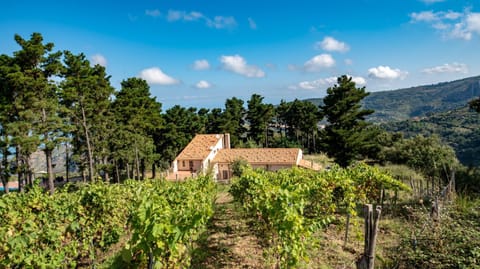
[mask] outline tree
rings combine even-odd
[[[469,105],[471,109],[475,110],[475,111],[480,113],[480,97],[478,98],[473,100],[469,102]]]
[[[10,86],[10,82],[8,78],[13,69],[13,59],[6,55],[0,55],[0,155],[2,156],[0,166],[0,177],[5,193],[9,192],[8,184],[10,175],[8,158],[12,154],[10,148],[12,147],[11,140],[11,135],[7,128],[9,124],[13,119],[13,92]]]
[[[295,144],[301,145],[304,149],[308,149],[311,152],[315,151],[315,139],[318,130],[317,125],[320,120],[318,109],[314,104],[308,101],[301,101],[297,99],[288,103],[282,100],[280,104],[276,109],[278,122],[285,130],[286,135],[289,141],[294,141]]]
[[[273,105],[269,104],[264,104],[263,101],[264,97],[257,94],[253,94],[250,99],[247,103],[248,107],[246,118],[249,124],[249,128],[247,133],[249,138],[253,140],[257,144],[262,144],[266,147],[268,147],[268,140],[269,134],[268,130],[269,124],[272,121],[274,113],[274,109]]]
[[[59,75],[61,64],[60,59],[62,52],[52,52],[54,44],[50,43],[44,44],[42,35],[38,33],[33,33],[28,41],[15,34],[15,40],[22,50],[14,52],[14,63],[18,68],[16,72],[10,74],[12,90],[14,91],[14,109],[16,113],[16,119],[12,126],[16,134],[15,138],[17,153],[17,169],[20,168],[20,172],[27,173],[31,183],[31,172],[29,168],[28,159],[31,153],[41,146],[45,154],[48,178],[48,188],[52,195],[54,191],[54,179],[52,161],[52,153],[54,148],[63,142],[62,134],[66,126],[63,120],[59,115],[59,107],[56,84],[52,81],[53,77]],[[23,175],[19,177],[19,184],[25,176]]]
[[[372,114],[374,110],[361,109],[361,101],[370,94],[365,91],[365,87],[357,88],[351,77],[344,75],[337,79],[337,84],[327,89],[327,96],[323,99],[324,105],[320,106],[321,112],[327,119],[329,123],[325,128],[322,142],[328,155],[334,158],[337,163],[343,167],[347,166],[354,160],[362,158],[362,152],[367,151],[372,145],[371,141],[375,138],[366,131],[369,125],[365,120],[365,116]]]
[[[442,142],[438,135],[426,137],[418,135],[409,139],[400,139],[394,142],[392,146],[384,148],[383,153],[386,161],[397,164],[405,164],[424,175],[431,180],[431,186],[433,191],[435,188],[435,178],[446,178],[450,175],[446,173],[451,169],[457,169],[459,162],[452,147]]]
[[[161,156],[161,164],[164,168],[168,167],[173,160],[180,152],[193,138],[198,133],[204,133],[205,129],[203,117],[197,113],[197,109],[193,107],[186,108],[176,105],[166,110],[162,117],[164,121],[164,126],[156,132],[155,139],[158,150]]]
[[[238,146],[242,139],[246,130],[244,125],[245,125],[244,117],[246,112],[244,106],[244,101],[235,97],[226,100],[225,105],[225,109],[223,113],[223,117],[224,121],[222,127],[223,133],[230,133],[230,139],[232,147]]]
[[[75,55],[68,51],[64,51],[64,60],[65,66],[62,73],[64,80],[61,84],[60,97],[62,104],[68,109],[67,113],[71,120],[71,124],[76,128],[72,131],[75,153],[81,160],[85,155],[87,159],[88,172],[89,180],[93,181],[95,178],[95,152],[103,152],[106,143],[100,142],[109,135],[107,135],[111,129],[105,124],[111,121],[106,119],[109,117],[111,101],[111,95],[115,92],[109,81],[110,77],[103,66],[97,65],[91,67],[84,54]]]
[[[122,89],[116,95],[115,101],[113,103],[113,108],[115,115],[117,129],[117,133],[123,133],[123,139],[117,142],[117,148],[129,149],[125,151],[133,155],[137,179],[145,177],[145,162],[153,163],[155,159],[153,141],[153,134],[162,127],[163,121],[161,117],[161,103],[157,102],[155,97],[151,97],[150,88],[145,80],[137,78],[129,78],[121,82]]]

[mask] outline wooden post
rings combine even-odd
[[[365,238],[364,253],[361,258],[361,259],[357,261],[357,269],[373,269],[374,267],[375,253],[376,241],[378,229],[379,221],[381,213],[381,207],[379,206],[376,207],[376,214],[374,217],[373,206],[370,204],[364,205],[365,225]]]
[[[346,248],[348,240],[349,231],[350,217],[350,213],[347,213],[346,226],[345,232],[344,245],[343,247]]]

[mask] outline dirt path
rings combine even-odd
[[[258,243],[257,239],[249,230],[247,221],[241,213],[236,210],[230,194],[226,190],[218,193],[216,204],[216,210],[207,231],[199,241],[200,247],[198,252],[194,256],[192,263],[192,268],[264,268],[263,263],[262,248]]]

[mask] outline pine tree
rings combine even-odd
[[[230,140],[233,147],[239,144],[243,137],[246,130],[244,125],[245,125],[244,117],[246,112],[244,106],[244,101],[235,97],[227,99],[225,103],[225,109],[223,115],[224,122],[222,128],[224,133],[229,133],[231,140]]]
[[[64,55],[64,60],[65,66],[62,73],[64,80],[61,84],[60,96],[62,104],[68,109],[68,115],[75,128],[73,133],[73,142],[75,146],[75,154],[80,157],[86,156],[87,160],[85,162],[88,169],[89,180],[94,181],[96,160],[100,160],[102,156],[94,156],[106,150],[106,145],[105,140],[110,136],[112,128],[110,117],[111,95],[115,92],[109,81],[110,77],[107,75],[104,67],[99,65],[91,66],[84,54],[75,55],[65,50]],[[82,163],[79,167],[85,167]]]
[[[52,153],[54,148],[64,141],[63,134],[66,127],[65,123],[59,115],[59,105],[57,93],[58,89],[52,78],[60,74],[61,64],[60,59],[62,52],[52,52],[54,44],[50,43],[44,44],[42,35],[38,33],[33,33],[28,41],[15,34],[15,40],[22,50],[14,52],[14,64],[19,68],[16,72],[11,74],[11,85],[14,92],[14,109],[16,113],[16,120],[11,126],[16,134],[14,139],[16,145],[17,169],[19,169],[19,184],[27,176],[31,182],[31,173],[28,160],[31,153],[41,146],[45,154],[48,178],[48,188],[52,195],[54,191]]]
[[[361,101],[370,94],[365,91],[365,87],[357,88],[351,77],[343,75],[337,79],[337,84],[327,89],[327,96],[323,99],[324,105],[320,106],[321,112],[327,119],[329,123],[325,129],[322,141],[325,149],[328,155],[334,158],[337,163],[343,167],[347,166],[354,160],[362,158],[363,152],[368,150],[372,145],[371,141],[376,138],[368,132],[369,123],[365,122],[365,117],[375,111],[361,108]]]
[[[260,145],[264,145],[264,147],[268,147],[268,141],[269,135],[268,128],[273,118],[274,113],[274,109],[273,105],[269,104],[264,104],[263,101],[264,97],[257,94],[253,94],[250,99],[247,103],[248,107],[246,118],[248,122],[249,126],[248,133],[248,138],[252,139],[256,144]]]
[[[153,163],[155,156],[154,151],[153,134],[163,126],[161,115],[161,104],[157,102],[155,97],[151,97],[150,88],[145,80],[137,78],[129,78],[121,82],[122,89],[116,95],[115,101],[113,103],[113,107],[117,129],[116,133],[123,137],[120,141],[117,138],[116,149],[125,151],[126,155],[134,155],[134,165],[136,172],[137,178],[145,178],[145,162]],[[123,155],[124,159],[129,157]]]

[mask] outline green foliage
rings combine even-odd
[[[479,113],[480,113],[480,98],[476,98],[478,99],[475,99],[469,102],[469,104],[470,108],[474,110]]]
[[[422,117],[427,116],[432,113],[444,112],[463,107],[473,98],[480,95],[480,77],[476,76],[454,81],[435,84],[388,91],[377,92],[373,92],[363,100],[365,108],[375,110],[374,114],[367,117],[369,121],[379,123],[403,121],[415,117]],[[309,99],[307,100],[317,105],[322,105],[322,99]]]
[[[35,187],[25,194],[17,193],[2,196],[0,202],[0,267],[13,268],[54,268],[75,267],[81,264],[95,266],[97,254],[106,251],[130,231],[133,235],[129,245],[129,250],[124,251],[124,266],[142,263],[150,251],[161,266],[166,267],[172,264],[188,263],[188,254],[193,242],[205,226],[213,211],[213,204],[215,196],[215,185],[210,178],[205,177],[180,183],[160,181],[127,181],[124,185],[99,183],[80,186],[78,190],[68,187],[61,189],[51,196],[44,193],[41,188]]]
[[[272,121],[274,113],[274,109],[273,105],[269,104],[264,104],[263,101],[264,97],[257,94],[253,94],[248,102],[247,100],[248,108],[246,116],[249,127],[247,134],[248,134],[248,138],[252,139],[256,144],[261,145],[267,148],[269,144],[268,140],[269,138],[268,129],[269,123]]]
[[[233,176],[239,177],[242,176],[243,172],[249,167],[249,165],[247,161],[243,159],[238,159],[233,162],[232,165]]]
[[[446,168],[452,169],[458,167],[458,161],[452,148],[449,146],[441,142],[439,137],[435,135],[428,137],[423,137],[421,134],[412,138],[400,140],[394,143],[392,147],[384,149],[384,155],[387,161],[398,164],[405,164],[426,176],[431,177],[442,174]]]
[[[291,102],[285,102],[283,99],[280,104],[276,108],[276,112],[278,124],[280,124],[280,131],[284,144],[294,143],[312,152],[316,151],[315,146],[315,140],[318,130],[317,124],[321,119],[318,107],[308,101],[301,101],[297,99]],[[284,134],[287,137],[283,137]]]
[[[411,120],[382,124],[383,128],[391,132],[401,132],[406,138],[410,138],[420,134],[424,136],[430,136],[436,133],[440,137],[442,141],[453,147],[460,162],[465,165],[480,165],[480,155],[477,153],[480,152],[480,118],[478,114],[470,110],[465,105],[460,108],[445,112],[432,114],[419,120]]]
[[[123,235],[129,212],[128,210],[132,197],[131,191],[118,185],[95,184],[97,185],[82,186],[78,192],[67,192],[67,188],[59,191],[52,196],[47,196],[40,187],[35,187],[27,193],[14,193],[3,196],[0,202],[0,213],[2,217],[0,221],[0,265],[9,268],[13,266],[36,268],[50,268],[75,267],[81,261],[93,261],[97,251],[102,251],[118,241],[119,237]]]
[[[338,78],[335,86],[327,89],[327,96],[323,99],[324,105],[320,107],[322,113],[326,118],[329,123],[326,127],[322,138],[322,142],[325,149],[329,156],[333,157],[338,164],[345,167],[352,163],[354,160],[361,159],[363,154],[368,151],[373,146],[377,146],[373,142],[377,134],[366,127],[369,125],[365,122],[365,117],[373,113],[373,110],[361,109],[361,100],[370,94],[365,91],[365,87],[357,89],[351,77],[345,75]]]
[[[266,253],[273,258],[276,265],[282,268],[295,267],[308,259],[306,248],[311,242],[312,233],[329,224],[335,217],[335,213],[342,208],[355,216],[356,205],[378,199],[381,189],[409,190],[407,186],[373,167],[360,163],[346,170],[335,165],[331,170],[320,173],[310,170],[304,170],[296,168],[274,172],[247,169],[240,178],[236,179],[229,190],[235,200],[239,202],[250,216],[256,218],[256,223],[266,239],[268,246]]]
[[[404,238],[399,247],[390,253],[397,264],[397,268],[480,268],[480,216],[479,212],[480,200],[473,200],[463,197],[459,197],[453,204],[442,209],[439,221],[433,221],[428,214],[430,213],[420,209],[412,209],[411,218],[413,222],[407,231],[405,231]]]
[[[134,205],[136,209],[130,220],[133,230],[133,234],[128,247],[131,256],[140,255],[136,258],[144,259],[147,255],[156,267],[167,268],[173,264],[177,266],[189,266],[189,252],[193,246],[192,244],[204,229],[209,219],[213,214],[213,207],[215,196],[215,185],[210,177],[201,177],[180,183],[174,183],[163,181],[155,181],[144,184],[136,190],[136,196],[140,198]]]

